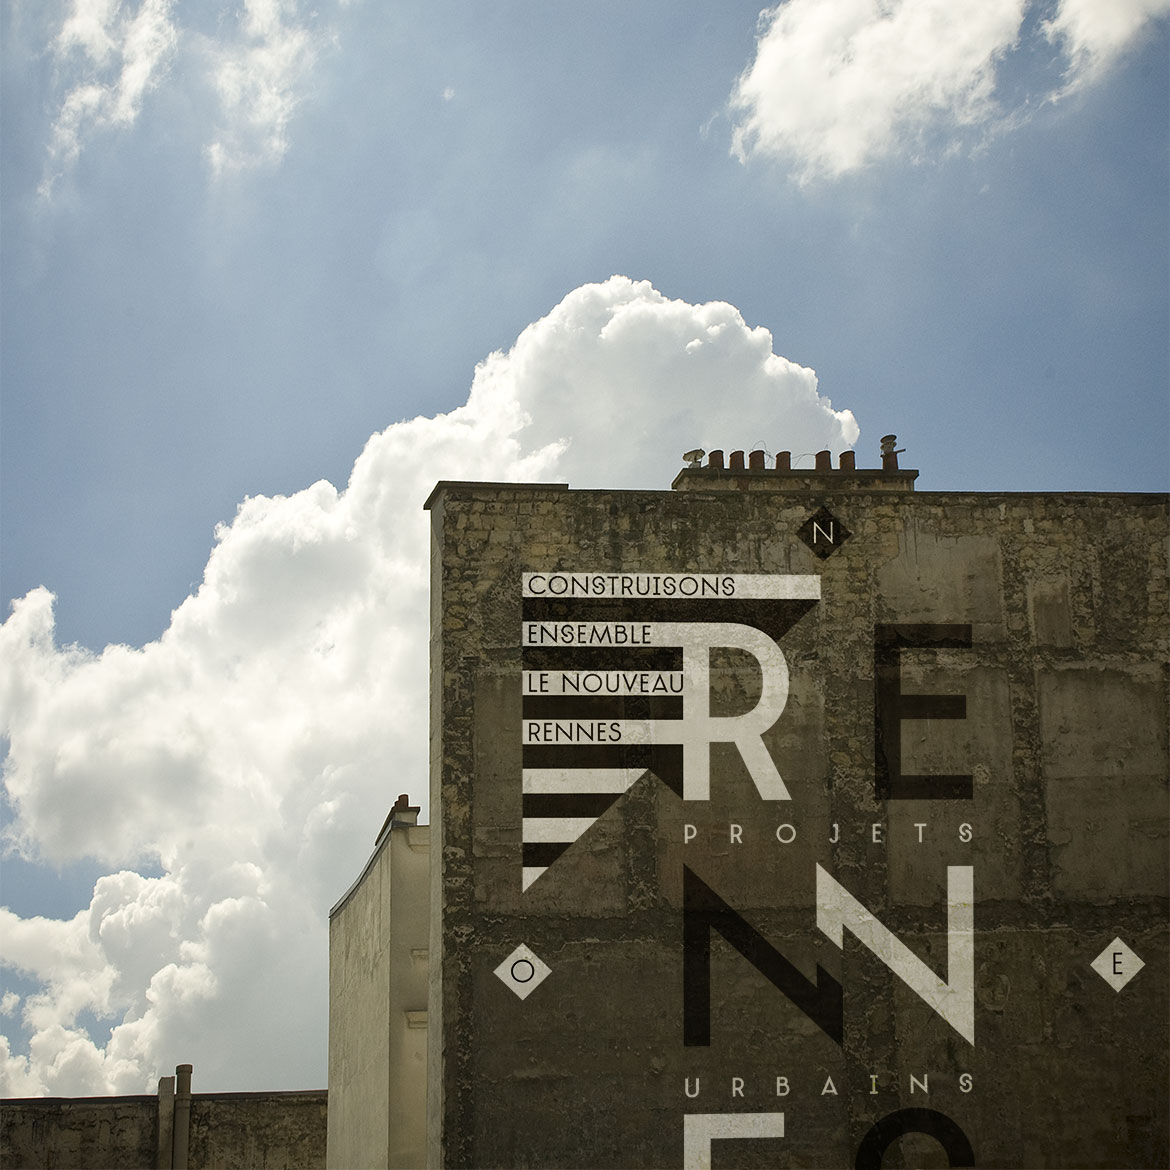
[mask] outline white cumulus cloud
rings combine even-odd
[[[966,128],[1008,125],[1017,112],[1004,109],[996,94],[1004,62],[1025,37],[1050,42],[1065,65],[1063,85],[1039,98],[1055,99],[1102,76],[1155,18],[1170,11],[1170,0],[1059,0],[1051,17],[1029,28],[1025,18],[1043,11],[1037,0],[986,0],[964,5],[945,0],[789,0],[761,13],[756,56],[738,80],[730,100],[735,119],[732,148],[739,157],[768,156],[788,162],[801,182],[844,175],[889,155],[919,153],[937,135],[949,147]]]
[[[467,403],[447,414],[395,423],[367,441],[342,492],[321,481],[289,497],[250,497],[218,532],[199,590],[181,602],[160,638],[139,649],[112,645],[100,653],[55,644],[52,594],[40,587],[17,601],[0,631],[0,732],[9,740],[2,778],[15,816],[8,846],[53,864],[94,857],[108,866],[87,907],[67,922],[0,913],[0,961],[37,983],[19,1007],[29,1045],[0,1042],[0,1094],[78,1094],[147,1089],[168,1066],[191,1060],[206,1088],[312,1087],[324,1081],[327,1005],[327,910],[360,871],[391,802],[403,790],[426,802],[429,532],[421,505],[438,478],[569,482],[574,486],[667,487],[691,446],[844,449],[858,438],[855,418],[818,394],[815,373],[774,354],[770,332],[748,326],[734,306],[671,301],[646,284],[615,277],[577,290],[475,370]]]

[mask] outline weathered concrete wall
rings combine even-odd
[[[316,1090],[301,1092],[201,1094],[193,1095],[190,1118],[189,1163],[190,1168],[249,1168],[253,1170],[321,1170],[325,1165],[328,1105],[327,1091]]]
[[[145,1096],[116,1097],[8,1099],[0,1102],[0,1164],[7,1170],[42,1168],[49,1170],[139,1170],[156,1166],[157,1098]]]
[[[711,1143],[715,1166],[851,1166],[868,1140],[870,1166],[941,1165],[968,1139],[979,1167],[1142,1167],[1167,1165],[1167,507],[1165,497],[824,491],[639,493],[442,484],[433,496],[432,805],[436,844],[431,1164],[456,1167],[677,1166],[697,1157],[702,1127],[747,1125],[743,1138]],[[568,700],[521,693],[524,670],[600,669],[638,666],[692,678],[678,651],[521,646],[522,627],[542,622],[671,622],[669,602],[522,596],[524,572],[698,574],[815,578],[820,599],[737,609],[717,601],[677,612],[688,624],[776,622],[788,678],[787,705],[761,739],[791,799],[762,799],[757,774],[732,743],[712,746],[710,799],[681,799],[695,768],[676,770],[661,742],[639,747],[634,723],[651,718],[661,739],[684,711],[675,699]],[[556,767],[574,775],[623,765],[646,775],[610,803],[591,796],[575,812],[598,819],[553,860],[540,835],[562,814],[531,798]],[[748,652],[711,650],[712,716],[740,716],[760,702],[765,672]],[[619,722],[619,750],[575,749],[539,736],[559,721]],[[1146,965],[1118,992],[1090,965],[1118,936]],[[822,506],[850,535],[820,559],[798,535]],[[551,971],[523,1000],[512,990],[535,971],[533,955]],[[867,947],[858,940],[876,921],[892,932]],[[939,800],[956,776],[970,789]]]
[[[158,1155],[159,1098],[154,1096],[8,1099],[0,1102],[0,1164],[7,1170],[144,1170],[173,1165],[169,1157]],[[327,1093],[323,1091],[193,1095],[191,1101],[188,1163],[190,1170],[318,1170],[325,1165]]]
[[[419,1168],[425,1163],[426,1071],[429,917],[429,827],[392,821],[360,878],[330,915],[330,1004],[329,1067],[330,1105],[327,1164],[340,1170]]]

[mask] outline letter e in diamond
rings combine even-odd
[[[1090,965],[1116,991],[1120,991],[1146,964],[1121,939],[1117,936]]]

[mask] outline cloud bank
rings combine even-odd
[[[0,1038],[0,1095],[141,1092],[177,1061],[192,1061],[206,1089],[310,1087],[324,1083],[327,1009],[327,910],[362,869],[390,803],[403,790],[426,802],[429,534],[421,506],[437,479],[548,480],[586,486],[666,488],[691,446],[749,447],[759,439],[797,452],[851,446],[859,434],[853,415],[818,395],[815,373],[775,355],[769,331],[750,327],[730,304],[671,301],[646,284],[615,277],[580,289],[477,367],[466,403],[448,414],[396,423],[367,441],[343,492],[321,481],[289,497],[250,497],[218,532],[199,590],[180,603],[162,637],[139,649],[112,645],[99,654],[54,643],[53,596],[41,587],[17,601],[0,631],[0,731],[10,740],[2,776],[15,817],[8,847],[52,864],[93,857],[108,866],[87,907],[65,922],[0,911],[1,962],[36,982],[35,994],[3,998],[4,1023],[19,1019],[29,1043]]]
[[[1021,111],[1005,107],[998,94],[1010,56],[1021,49],[1054,54],[1064,68],[1056,87],[1035,95],[1038,101],[1054,101],[1099,80],[1147,29],[1151,21],[1170,12],[1170,0],[1059,0],[1050,18],[1043,18],[1050,8],[1034,0],[984,0],[963,5],[946,0],[791,0],[761,12],[756,57],[737,81],[730,103],[734,114],[733,150],[740,158],[771,157],[789,164],[799,182],[838,178],[887,156],[920,154],[930,144],[954,147],[965,130],[1010,127]]]

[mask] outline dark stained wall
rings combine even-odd
[[[144,1096],[117,1097],[12,1099],[0,1101],[0,1164],[7,1170],[26,1167],[59,1170],[102,1168],[125,1170],[156,1166],[157,1098]]]
[[[966,1145],[979,1167],[1146,1167],[1167,1165],[1167,499],[1162,496],[865,492],[861,490],[629,492],[441,484],[432,497],[432,819],[436,932],[432,942],[432,1163],[456,1167],[948,1165],[963,1165]],[[619,623],[670,623],[671,605],[607,596],[550,598],[548,574],[815,576],[819,599],[774,627],[788,673],[787,703],[762,740],[791,798],[766,798],[735,745],[712,746],[710,797],[688,799],[671,753],[602,727],[603,745],[574,741],[575,723],[679,718],[678,704],[521,692],[569,670],[686,672],[675,650],[522,644],[530,623]],[[710,650],[711,714],[738,717],[761,701],[762,673],[750,652]],[[713,600],[678,619],[699,624],[772,620]],[[1119,991],[1091,965],[1131,972],[1144,964]],[[622,767],[646,774],[608,801]],[[525,596],[525,573],[542,573],[541,597]],[[820,550],[800,535],[820,515]],[[863,942],[867,916],[887,931]]]
[[[158,1098],[151,1096],[7,1099],[0,1102],[0,1165],[6,1170],[149,1170],[160,1165],[158,1150]],[[317,1170],[325,1165],[327,1092],[322,1091],[192,1095],[188,1166],[194,1170]]]
[[[327,1091],[306,1091],[274,1093],[200,1094],[192,1096],[189,1164],[192,1169],[218,1167],[263,1170],[317,1170],[325,1165],[327,1118]]]

